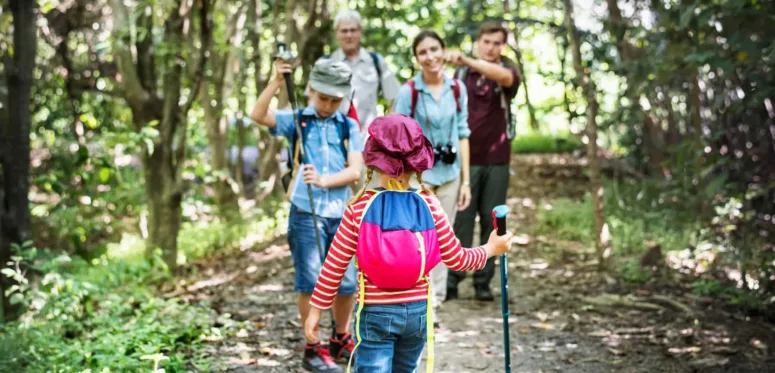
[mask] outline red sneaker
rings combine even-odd
[[[355,342],[350,333],[346,333],[341,339],[335,339],[335,337],[331,337],[329,346],[329,350],[332,357],[336,360],[349,360],[355,347]]]
[[[329,349],[319,344],[309,346],[305,346],[305,348],[302,366],[306,370],[315,373],[342,373],[343,371],[334,361],[331,357]]]

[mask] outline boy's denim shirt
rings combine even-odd
[[[459,101],[462,110],[458,113],[453,90],[454,82],[451,78],[444,77],[444,85],[440,99],[438,103],[423,80],[421,72],[413,78],[418,95],[415,111],[415,119],[420,125],[425,136],[430,140],[434,147],[438,145],[446,145],[449,141],[458,151],[458,155],[454,164],[446,164],[441,161],[436,162],[433,168],[423,173],[423,181],[429,184],[439,186],[460,177],[461,170],[459,148],[459,140],[468,138],[471,132],[468,125],[468,97],[466,88],[462,81],[459,81],[460,96]],[[405,83],[399,91],[395,104],[395,112],[400,114],[411,115],[411,88]]]
[[[347,120],[349,126],[348,152],[362,152],[364,145],[357,123],[337,110],[329,118],[321,118],[313,105],[303,109],[302,114],[306,117],[315,117],[313,121],[305,123],[310,127],[307,137],[303,142],[306,160],[314,165],[321,177],[336,174],[344,169],[347,155],[342,153],[341,139],[337,130],[337,124]],[[322,189],[312,185],[312,189],[316,215],[328,218],[342,218],[347,201],[351,198],[352,192],[349,185],[339,187]],[[295,177],[291,184],[292,192],[290,196],[290,201],[296,208],[307,213],[311,213],[308,191],[303,179],[302,164],[298,168],[294,167]],[[276,119],[276,127],[270,130],[271,135],[287,137],[290,142],[291,134],[296,130],[292,111],[288,110],[275,111]]]

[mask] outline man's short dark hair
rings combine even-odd
[[[480,26],[479,31],[477,36],[477,40],[481,38],[484,35],[495,33],[502,33],[504,44],[508,39],[508,30],[503,26],[499,23],[495,22],[485,22]]]

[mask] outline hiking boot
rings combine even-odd
[[[352,334],[347,333],[339,339],[335,339],[332,335],[329,345],[329,350],[330,354],[335,360],[339,361],[343,360],[347,361],[352,354],[355,344]]]
[[[302,366],[305,370],[315,373],[343,373],[343,371],[332,359],[328,348],[323,346],[320,343],[315,345],[307,345],[305,348]]]
[[[447,287],[445,300],[443,301],[445,302],[458,299],[458,291],[457,287]]]
[[[494,297],[490,290],[488,286],[478,286],[476,287],[475,288],[475,292],[474,299],[478,301],[494,301]]]

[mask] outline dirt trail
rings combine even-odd
[[[509,284],[512,373],[571,372],[575,373],[610,372],[638,373],[685,372],[774,373],[775,325],[725,312],[716,301],[692,296],[678,286],[669,290],[655,286],[638,289],[634,292],[642,299],[661,294],[688,306],[689,310],[680,310],[669,303],[660,303],[655,310],[626,306],[592,306],[586,298],[608,293],[617,294],[617,281],[599,277],[585,261],[592,251],[580,244],[533,236],[531,228],[536,208],[558,197],[578,198],[584,194],[585,180],[580,166],[572,157],[558,156],[516,156],[512,168],[513,176],[509,197],[511,229],[523,234],[523,245],[515,249],[509,259]],[[282,237],[271,245],[227,257],[214,258],[198,266],[196,276],[192,277],[186,297],[193,301],[209,299],[216,312],[231,314],[233,319],[250,321],[250,327],[233,338],[210,343],[207,348],[222,359],[218,369],[236,373],[269,372],[301,372],[299,347],[303,344],[292,288],[293,274],[287,245]],[[440,311],[443,328],[437,335],[435,373],[504,372],[501,302],[481,303],[472,300],[473,292],[470,278],[460,284],[461,300],[445,303]],[[563,262],[550,262],[542,256],[545,247],[562,252]],[[500,294],[498,277],[491,283],[495,293]],[[330,323],[325,317],[320,327],[326,332]]]

